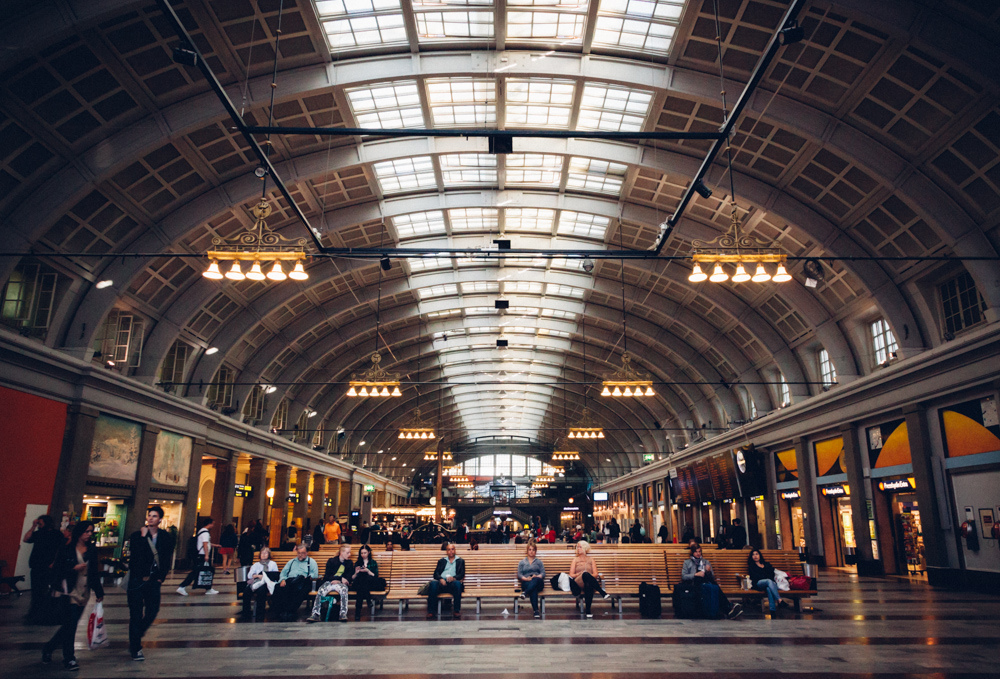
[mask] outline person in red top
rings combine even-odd
[[[550,525],[547,533],[546,534],[546,538],[549,544],[554,544],[556,541],[556,532],[554,528]]]

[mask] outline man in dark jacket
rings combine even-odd
[[[340,605],[340,622],[347,622],[348,598],[348,590],[354,575],[355,565],[351,558],[351,546],[346,544],[340,546],[338,555],[328,560],[324,577],[324,581],[318,588],[311,614],[305,622],[310,623],[319,622],[323,598],[333,592],[338,593]]]
[[[143,636],[155,619],[160,606],[160,588],[169,572],[175,547],[174,537],[167,531],[158,528],[165,512],[159,505],[153,505],[147,510],[145,526],[129,536],[130,545],[129,578],[127,596],[129,611],[129,648],[133,661],[144,661],[141,643]]]
[[[742,525],[742,520],[738,518],[733,520],[730,530],[729,540],[731,549],[743,549],[747,543],[747,535],[746,530]]]
[[[30,606],[26,618],[27,624],[44,624],[50,621],[50,601],[49,590],[52,579],[52,565],[61,547],[65,544],[66,540],[60,531],[56,529],[52,515],[42,515],[37,518],[23,537],[23,542],[33,544],[29,560],[29,565],[31,584],[31,595]]]
[[[620,539],[621,531],[621,527],[618,523],[616,518],[612,517],[609,527],[609,540],[611,544],[618,544]]]
[[[669,534],[668,529],[666,523],[660,525],[657,536],[660,538],[661,543],[667,543],[669,539]]]
[[[439,593],[450,593],[453,598],[453,616],[456,620],[461,618],[461,595],[464,588],[465,567],[464,560],[460,557],[456,557],[456,547],[454,543],[447,543],[446,557],[439,559],[429,586],[427,619],[435,618]]]

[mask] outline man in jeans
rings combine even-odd
[[[183,596],[189,596],[185,588],[195,582],[198,574],[204,567],[212,567],[211,557],[213,545],[210,541],[210,530],[215,522],[209,517],[205,517],[205,522],[196,535],[197,558],[193,559],[194,563],[192,570],[185,578],[177,589],[177,593]],[[220,593],[212,587],[205,591],[205,595],[216,595]]]
[[[129,650],[134,661],[144,661],[141,644],[142,637],[155,619],[160,605],[160,588],[169,572],[175,546],[173,537],[169,532],[158,528],[164,513],[160,505],[153,505],[147,510],[145,526],[130,535],[129,579],[127,593],[129,612]]]
[[[275,597],[271,609],[278,615],[286,620],[293,619],[299,607],[310,591],[314,580],[319,578],[318,565],[313,558],[308,556],[308,550],[306,545],[300,543],[295,547],[296,557],[287,562],[280,573],[278,586],[275,590]]]
[[[456,620],[461,618],[461,595],[464,588],[465,565],[462,557],[456,557],[456,547],[454,543],[446,543],[446,558],[441,558],[438,562],[431,582],[428,598],[428,619],[434,619],[439,593],[450,593],[453,598],[453,616]]]

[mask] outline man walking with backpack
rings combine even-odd
[[[194,545],[197,556],[192,556],[193,564],[192,570],[177,589],[177,593],[183,596],[188,596],[187,586],[196,582],[198,573],[207,568],[212,568],[212,549],[215,545],[210,541],[210,530],[214,524],[212,517],[205,517],[203,525],[198,531],[194,539]],[[205,591],[205,595],[215,595],[220,593],[212,587]],[[189,553],[191,552],[189,545]]]

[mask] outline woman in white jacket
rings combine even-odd
[[[247,574],[246,587],[243,597],[243,616],[249,618],[251,614],[251,600],[256,597],[257,603],[256,608],[257,618],[262,618],[265,610],[266,603],[273,585],[268,586],[266,579],[266,573],[274,573],[280,571],[277,565],[271,558],[270,549],[266,546],[261,548],[258,561],[250,568]]]

